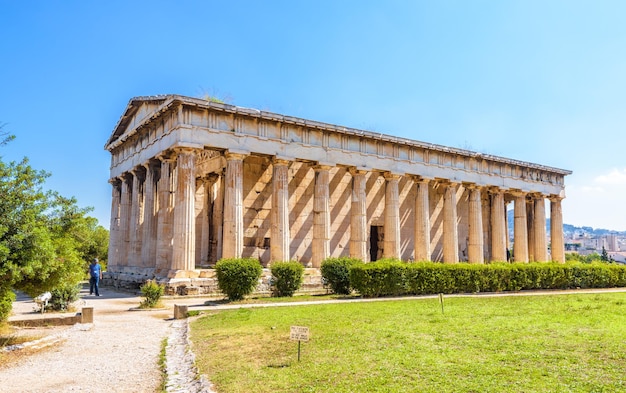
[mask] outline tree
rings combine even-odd
[[[75,198],[65,198],[53,191],[44,191],[45,180],[50,174],[33,169],[26,158],[19,162],[5,162],[0,158],[0,321],[7,320],[14,298],[13,289],[21,290],[32,296],[66,285],[75,285],[84,278],[87,261],[94,256],[105,257],[99,254],[108,244],[103,233],[107,230],[97,226],[97,220],[85,215],[91,210],[78,208]],[[13,138],[4,132],[0,132],[0,138],[4,138],[5,143]]]
[[[602,250],[600,260],[604,262],[609,262],[610,260],[607,252],[604,246],[603,245]]]

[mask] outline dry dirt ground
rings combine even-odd
[[[51,344],[42,350],[20,349],[23,355],[12,353],[5,358],[17,360],[0,366],[0,389],[3,393],[46,392],[157,392],[162,380],[158,363],[162,342],[171,333],[174,301],[165,301],[167,309],[150,311],[130,311],[139,305],[142,297],[102,288],[100,297],[91,296],[83,289],[79,306],[94,307],[94,323],[52,328],[23,328],[18,333],[33,336],[45,336]],[[35,303],[29,297],[21,296],[14,303],[13,314],[9,320],[34,319],[42,317],[34,311]],[[176,299],[176,304],[203,304],[201,299]],[[47,317],[60,315],[47,313]]]

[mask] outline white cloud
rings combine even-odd
[[[594,182],[601,184],[611,185],[618,186],[626,186],[626,169],[618,170],[620,169],[614,169],[607,174],[601,175],[595,178]]]

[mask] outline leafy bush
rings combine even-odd
[[[498,263],[482,265],[462,263],[456,264],[445,264],[430,262],[407,264],[396,262],[383,262],[379,261],[371,264],[357,265],[350,268],[350,283],[362,296],[383,296],[405,294],[468,293],[546,289],[591,288],[626,287],[626,266],[594,262],[590,263],[538,263],[520,264]]]
[[[4,285],[0,283],[0,322],[6,321],[11,313],[13,301],[15,300],[15,294],[8,285]]]
[[[50,291],[51,297],[47,305],[46,309],[51,310],[61,311],[65,311],[69,309],[70,305],[74,302],[78,300],[80,291],[80,285],[67,284],[59,287],[55,288]]]
[[[161,306],[160,299],[164,292],[164,287],[152,280],[147,280],[140,288],[141,292],[144,298],[144,299],[140,304],[140,308],[153,308]]]
[[[302,284],[304,268],[298,261],[290,261],[288,262],[278,262],[271,265],[273,295],[278,297],[289,296],[293,296],[294,292],[298,290]]]
[[[397,261],[388,261],[384,260],[371,263],[354,265],[350,267],[350,285],[358,292],[364,296],[371,297],[381,296],[398,295],[407,293],[406,284],[406,272],[408,264]]]
[[[352,290],[350,283],[350,275],[349,271],[351,266],[364,263],[360,259],[344,257],[340,258],[328,258],[323,261],[320,268],[323,280],[329,285],[332,291],[337,294],[346,295],[350,294]]]
[[[217,262],[216,267],[216,274],[218,281],[218,287],[229,299],[234,301],[243,299],[245,295],[250,294],[255,288],[262,273],[262,268],[258,259],[248,258],[232,258],[230,259],[223,259]]]

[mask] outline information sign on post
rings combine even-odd
[[[302,326],[290,326],[290,340],[298,341],[298,363],[300,360],[300,349],[302,341],[309,342],[309,328]]]

